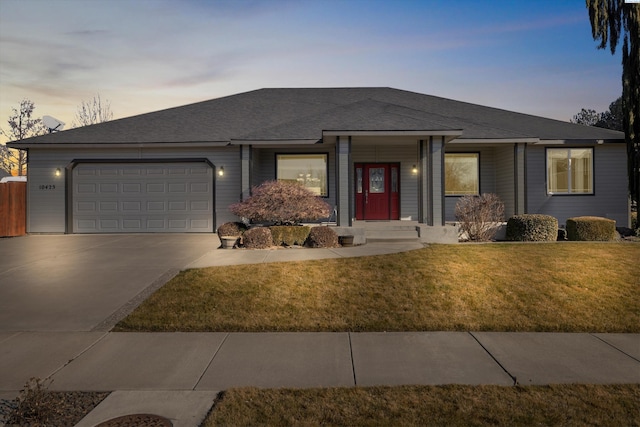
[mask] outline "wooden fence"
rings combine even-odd
[[[0,183],[0,237],[11,237],[20,236],[26,234],[26,182],[8,182],[6,183]]]

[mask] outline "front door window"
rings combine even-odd
[[[385,168],[381,167],[379,168],[369,168],[369,193],[385,193]]]

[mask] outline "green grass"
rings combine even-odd
[[[640,243],[546,243],[532,244],[500,243],[487,244],[433,245],[420,250],[384,256],[206,268],[183,271],[116,326],[118,331],[417,331],[432,330],[604,332],[640,332]]]
[[[311,389],[298,390],[290,389],[264,390],[253,388],[231,389],[224,393],[203,425],[207,427],[220,426],[313,426],[317,425],[336,426],[487,426],[640,426],[640,385],[556,385],[550,386],[505,387],[495,386],[423,386]]]

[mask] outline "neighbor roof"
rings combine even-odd
[[[324,131],[438,131],[463,133],[457,140],[505,140],[534,138],[544,140],[594,140],[617,141],[625,139],[622,132],[581,125],[391,88],[275,88],[257,90],[169,109],[55,133],[11,143],[15,147],[34,144],[116,144],[157,143],[229,143],[235,140],[321,140]]]

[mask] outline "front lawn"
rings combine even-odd
[[[499,243],[486,244],[432,245],[420,250],[384,256],[206,268],[183,271],[116,326],[117,331],[485,331],[633,332],[640,332],[640,243],[547,243],[533,244]]]
[[[551,386],[503,387],[497,386],[421,386],[313,389],[295,390],[291,389],[263,390],[253,388],[231,389],[224,393],[203,425],[209,427],[224,425],[243,426],[319,426],[445,426],[450,427],[461,426],[636,426],[640,425],[640,385],[555,385]]]

